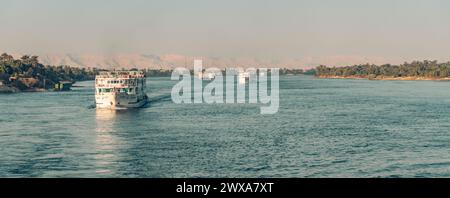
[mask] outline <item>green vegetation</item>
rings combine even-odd
[[[279,74],[282,75],[293,75],[304,74],[304,70],[302,69],[292,69],[282,68],[281,70],[280,68]]]
[[[303,74],[306,75],[316,75],[316,69],[311,69],[304,71]]]
[[[10,90],[21,91],[29,90],[30,91],[42,89],[49,89],[54,88],[55,84],[65,81],[76,82],[74,81],[90,80],[94,79],[96,73],[95,69],[76,68],[67,66],[45,66],[39,62],[37,56],[23,56],[19,59],[15,59],[10,55],[5,53],[0,56],[0,85],[5,89],[9,87]]]
[[[387,77],[398,78],[405,77],[428,78],[434,79],[445,78],[450,77],[450,62],[443,63],[439,63],[436,61],[430,61],[427,60],[423,61],[415,61],[410,63],[406,63],[399,65],[393,65],[387,64],[379,66],[371,64],[358,65],[342,67],[332,67],[320,66],[316,68],[316,75],[320,77],[353,77],[355,76],[365,78],[374,78]]]
[[[170,77],[172,73],[173,70],[156,69],[146,69],[148,70],[143,70],[145,73],[147,77]]]

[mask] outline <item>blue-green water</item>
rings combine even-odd
[[[94,103],[93,82],[82,82],[70,92],[25,93],[0,95],[0,176],[5,177],[450,177],[450,82],[416,81],[383,81],[320,79],[304,76],[283,76],[280,81],[280,108],[278,113],[273,115],[259,115],[259,105],[252,104],[188,105],[173,104],[170,97],[170,91],[175,82],[165,78],[149,78],[149,95],[153,101],[149,108],[116,112],[100,111],[89,107]]]

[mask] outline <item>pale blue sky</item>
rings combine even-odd
[[[299,58],[307,56],[327,56],[344,55],[390,57],[427,58],[450,60],[450,1],[443,0],[253,0],[40,0],[0,0],[0,50],[30,53],[133,53],[162,54],[180,54],[196,56],[273,58]]]

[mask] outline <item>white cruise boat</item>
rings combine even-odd
[[[102,72],[96,76],[95,81],[95,92],[96,108],[107,109],[119,109],[136,108],[141,107],[148,103],[148,98],[145,91],[146,89],[146,81],[145,74],[141,71],[111,71],[109,72]]]

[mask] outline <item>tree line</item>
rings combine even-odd
[[[15,87],[21,90],[37,88],[41,88],[46,89],[53,88],[55,84],[64,81],[71,81],[71,82],[94,79],[96,71],[95,69],[78,68],[67,66],[50,66],[39,63],[38,56],[33,56],[23,55],[20,59],[16,59],[12,56],[4,53],[0,56],[0,81],[4,84]]]
[[[438,61],[433,61],[426,60],[422,61],[414,61],[410,63],[405,62],[405,63],[399,65],[383,64],[385,65],[363,64],[350,66],[340,67],[328,67],[323,65],[316,67],[316,76],[338,76],[347,77],[351,76],[368,77],[373,77],[375,78],[380,76],[387,77],[418,77],[441,78],[450,77],[450,62],[442,63],[438,63]]]

